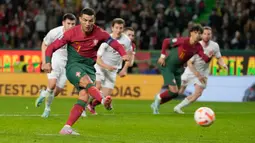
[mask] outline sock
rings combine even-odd
[[[48,88],[47,87],[46,91],[51,94],[52,92],[53,94],[53,90],[52,90]]]
[[[182,108],[190,104],[190,102],[186,97],[183,101],[176,106],[178,108]]]
[[[87,103],[85,101],[81,100],[78,99],[77,102],[73,107],[71,111],[67,122],[66,121],[66,125],[72,126],[79,118],[84,110],[84,108]]]
[[[50,110],[50,107],[53,101],[54,97],[54,95],[52,94],[48,94],[50,95],[46,98],[45,105],[45,110]]]
[[[88,92],[92,97],[100,102],[102,102],[102,97],[100,91],[92,84],[88,84],[87,86],[87,90]]]
[[[48,91],[46,90],[41,90],[40,95],[41,96],[45,98],[48,94]]]
[[[178,93],[174,93],[168,90],[164,91],[164,92],[160,94],[161,101],[160,104],[163,104],[178,96]]]

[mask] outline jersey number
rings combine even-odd
[[[180,55],[179,56],[180,59],[183,59],[185,55],[186,54],[182,51]]]
[[[78,53],[80,50],[81,46],[78,46],[77,51]]]

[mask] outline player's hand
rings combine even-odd
[[[127,75],[127,71],[123,70],[121,70],[119,74],[120,77],[125,77]]]
[[[42,71],[43,69],[46,73],[50,73],[52,69],[51,66],[51,64],[49,63],[45,63],[47,64],[42,64]]]
[[[158,60],[158,64],[162,66],[165,66],[165,58],[160,57]]]
[[[223,68],[226,70],[228,70],[228,66],[227,65],[223,65]]]
[[[210,57],[212,57],[214,55],[214,51],[212,50],[211,50],[208,55]]]
[[[113,66],[109,66],[108,65],[107,70],[112,71],[117,70],[117,68]]]
[[[130,61],[130,59],[129,55],[124,55],[123,57],[122,55],[122,60],[125,61]]]

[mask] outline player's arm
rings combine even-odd
[[[66,44],[67,44],[70,39],[69,33],[66,32],[66,34],[65,32],[63,38],[55,40],[55,41],[48,46],[45,52],[45,64],[43,64],[42,69],[46,72],[48,73],[51,72],[51,62],[52,54],[58,49],[59,49]]]
[[[109,45],[105,43],[102,43],[99,48],[98,52],[97,53],[97,58],[96,63],[100,66],[105,69],[107,69],[111,71],[115,70],[118,68],[105,64],[102,59],[102,55],[104,54],[105,50]]]
[[[198,53],[197,53],[206,63],[210,62],[211,58],[213,55],[213,51],[209,52],[209,56],[208,56],[205,54],[203,49],[201,45],[200,44],[198,51]]]
[[[134,45],[133,43],[132,48],[132,54],[131,55],[129,67],[132,67],[134,63],[135,57],[135,52],[136,54]]]
[[[55,41],[48,46],[45,52],[46,57],[45,59],[46,63],[51,63],[52,54],[57,50],[59,49],[66,44],[67,44],[70,39],[69,33],[66,32],[66,34],[65,32],[63,38],[55,40]]]
[[[127,74],[128,67],[130,66],[130,62],[128,61],[126,61],[123,68],[122,69],[119,74],[121,78],[122,77],[125,77]],[[132,57],[132,50],[131,41],[128,41],[126,45],[127,51],[127,55],[130,57]]]
[[[217,59],[218,64],[225,69],[228,70],[228,68],[223,59],[221,55],[220,49],[218,44],[215,46],[217,46],[216,49],[215,56]]]
[[[45,52],[47,48],[47,46],[43,40],[41,47],[41,50],[42,54],[41,52],[42,60],[42,64],[45,64]]]
[[[109,45],[121,55],[123,60],[125,61],[129,61],[129,58],[126,52],[124,47],[116,40],[111,37],[106,31],[102,31],[101,34],[101,35],[106,43]]]
[[[163,40],[161,52],[160,59],[159,57],[158,62],[161,66],[165,66],[166,52],[169,47],[176,47],[181,40],[179,38],[175,38],[171,39],[169,38],[167,38]]]
[[[198,78],[201,83],[205,83],[206,82],[206,78],[201,75],[197,70],[194,65],[195,57],[196,59],[198,55],[194,55],[191,59],[188,60],[187,65],[191,72]]]

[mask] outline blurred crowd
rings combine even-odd
[[[108,31],[110,31],[110,25],[112,18],[121,17],[126,20],[126,26],[132,26],[136,31],[136,43],[138,48],[142,50],[147,50],[160,49],[163,38],[169,37],[188,36],[188,31],[194,22],[201,14],[205,13],[206,6],[204,0],[0,0],[0,48],[13,49],[39,49],[42,40],[49,30],[57,26],[61,25],[61,19],[63,14],[67,12],[71,12],[78,16],[81,9],[87,7],[91,7],[95,9],[97,13],[97,17],[96,23]],[[240,1],[234,0],[215,0],[215,7],[211,11],[208,21],[202,24],[212,26],[214,35],[213,39],[219,43],[222,49],[254,49],[255,29],[255,21],[254,17],[255,4],[255,0],[244,0]]]

